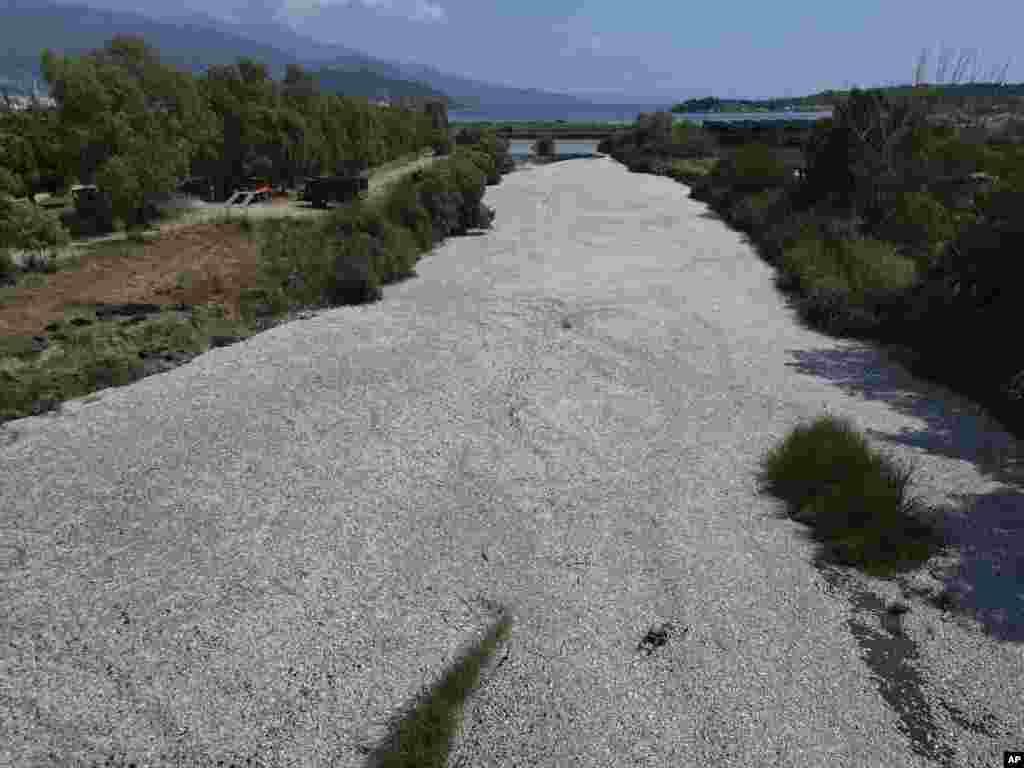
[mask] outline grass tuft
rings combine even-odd
[[[824,415],[809,426],[799,426],[764,458],[760,477],[764,491],[784,500],[792,518],[811,527],[814,538],[823,544],[825,559],[860,568],[872,575],[884,576],[918,567],[942,547],[941,535],[929,524],[921,519],[919,503],[906,495],[913,471],[894,465],[890,459],[871,450],[865,438],[847,420]]]
[[[452,742],[460,723],[465,702],[478,683],[481,670],[494,653],[499,643],[504,642],[510,634],[512,620],[506,615],[491,627],[481,642],[452,667],[435,688],[396,723],[388,740],[370,759],[370,764],[377,768],[443,768],[447,765]]]

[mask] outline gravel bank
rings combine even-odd
[[[0,765],[65,765],[70,758],[150,764],[358,766],[398,710],[483,633],[498,603],[515,616],[512,636],[468,707],[452,766],[747,766],[990,766],[1022,742],[1021,573],[1023,493],[977,469],[986,445],[1010,443],[954,397],[932,397],[878,350],[803,330],[772,286],[771,270],[678,184],[594,158],[514,172],[486,195],[498,215],[492,232],[450,241],[418,264],[419,278],[386,287],[382,303],[324,311],[202,356],[178,369],[65,405],[62,413],[10,422],[0,433]],[[879,446],[920,465],[916,492],[941,508],[960,557],[903,585],[815,569],[813,545],[754,484],[760,457],[795,425],[827,410],[851,417]],[[961,594],[967,613],[944,613],[923,598],[944,586]],[[897,598],[911,608],[895,625],[884,609]]]

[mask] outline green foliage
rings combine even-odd
[[[322,306],[325,302],[325,289],[332,277],[332,267],[329,257],[329,238],[325,229],[317,227],[306,221],[286,219],[267,219],[261,231],[261,278],[260,293],[249,296],[246,305],[265,303],[278,312],[281,307]],[[292,275],[299,275],[302,279],[294,279]]]
[[[293,65],[281,84],[272,80],[264,64],[244,58],[231,65],[213,66],[199,79],[162,64],[156,52],[138,38],[116,37],[104,49],[82,56],[44,55],[44,70],[59,108],[50,135],[58,138],[61,173],[92,183],[99,175],[108,183],[117,217],[129,222],[145,217],[145,202],[165,195],[185,174],[214,178],[221,197],[245,183],[247,177],[262,176],[275,185],[296,186],[299,177],[334,173],[381,164],[433,144],[439,137],[430,117],[421,109],[374,107],[364,99],[344,97],[318,90],[315,77]],[[0,120],[0,144],[10,148],[6,154],[20,159],[5,164],[24,180],[41,178],[42,166],[52,149],[35,140],[26,148],[12,144],[16,131],[6,131]]]
[[[367,202],[359,201],[337,208],[321,222],[268,220],[263,228],[261,283],[259,294],[250,295],[245,302],[250,308],[259,303],[276,306],[328,305],[371,300],[379,291],[379,286],[412,275],[419,255],[447,236],[490,224],[491,212],[481,204],[487,179],[480,165],[491,166],[494,157],[462,148],[450,158],[394,183],[383,197]]]
[[[504,614],[487,632],[483,639],[448,670],[442,679],[427,695],[423,696],[398,717],[392,727],[389,736],[371,758],[372,764],[385,768],[443,768],[449,764],[451,747],[457,731],[466,700],[478,683],[481,670],[500,644],[508,639],[513,622]]]
[[[195,307],[192,322],[182,322],[173,316],[163,316],[138,323],[97,322],[91,311],[83,315],[95,322],[81,329],[69,324],[49,335],[52,343],[45,356],[23,355],[18,365],[0,369],[0,390],[5,394],[0,400],[0,422],[53,410],[62,401],[82,396],[103,388],[127,384],[146,375],[142,358],[150,354],[172,352],[192,356],[208,348],[210,333],[227,333],[248,334],[246,327],[218,318],[216,312]]]
[[[17,266],[6,247],[0,247],[0,287],[13,282],[17,271]]]
[[[56,217],[31,204],[16,202],[0,197],[0,249],[11,248],[35,252],[42,252],[67,245],[70,240],[69,234]]]
[[[427,251],[433,244],[433,229],[430,214],[420,202],[416,183],[409,179],[402,179],[393,186],[383,207],[388,218],[409,231],[420,251]]]
[[[897,198],[894,205],[876,231],[878,235],[905,248],[908,255],[916,260],[922,272],[926,270],[943,245],[954,237],[956,230],[956,223],[950,211],[931,195],[925,192],[903,192]]]
[[[790,217],[792,209],[788,194],[784,188],[775,187],[742,198],[731,207],[730,216],[732,223],[740,229],[751,234],[759,235],[769,228],[773,222]]]
[[[718,162],[717,158],[709,157],[689,159],[677,159],[672,161],[668,171],[669,176],[682,183],[692,185],[698,180],[708,176]]]
[[[868,238],[853,240],[833,240],[817,239],[800,242],[784,256],[784,264],[792,264],[795,271],[813,281],[814,277],[823,275],[841,278],[848,285],[853,296],[861,299],[869,295],[904,291],[912,286],[916,278],[916,266],[913,261],[898,254],[891,244]]]
[[[802,317],[813,326],[832,333],[858,336],[883,326],[898,303],[914,286],[917,278],[917,268],[913,261],[899,255],[890,244],[869,239],[828,241],[819,237],[800,241],[781,255],[779,264],[784,276],[780,282],[796,287],[803,295],[798,301],[798,309]]]
[[[762,144],[747,144],[721,157],[711,175],[713,182],[728,186],[737,195],[746,195],[758,193],[773,187],[782,187],[790,182],[792,175],[779,154],[770,147]]]
[[[458,152],[459,155],[467,158],[478,168],[485,174],[487,184],[492,185],[500,182],[501,175],[494,157],[486,152],[481,150],[461,147]]]
[[[62,152],[58,134],[58,116],[54,110],[42,109],[31,109],[20,111],[0,111],[0,174],[4,177],[8,192],[16,197],[33,194],[45,190],[56,192],[56,186],[62,173]]]
[[[4,195],[16,198],[24,197],[26,194],[26,186],[22,178],[6,168],[0,166],[0,195]]]
[[[805,186],[810,197],[817,202],[827,202],[840,209],[859,211],[873,224],[885,214],[896,195],[921,184],[925,158],[935,134],[927,125],[922,102],[914,100],[892,103],[880,90],[864,91],[854,90],[844,102],[836,106],[833,118],[816,124],[806,147],[807,167]]]
[[[507,139],[499,137],[493,129],[487,129],[480,127],[467,127],[459,130],[455,137],[455,142],[458,147],[472,148],[483,152],[493,158],[498,172],[502,174],[507,173],[514,169],[515,164],[508,152],[510,145]]]
[[[791,517],[812,527],[815,538],[824,544],[827,559],[862,568],[873,575],[886,575],[916,567],[929,558],[943,543],[934,527],[920,519],[920,505],[906,495],[912,472],[897,466],[890,459],[875,452],[848,421],[824,415],[810,425],[797,427],[763,458],[760,478],[763,490],[785,500]]]

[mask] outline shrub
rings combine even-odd
[[[70,241],[70,235],[57,218],[36,206],[0,198],[0,248],[13,248],[36,252],[42,252],[54,248],[66,246]]]
[[[358,232],[350,237],[332,243],[330,251],[330,269],[325,285],[324,297],[329,304],[334,305],[354,304],[377,300],[380,296],[380,276],[378,272],[382,259],[382,246],[380,241],[364,232]]]
[[[711,174],[715,183],[730,187],[736,195],[754,194],[773,187],[782,187],[791,182],[792,175],[784,162],[775,150],[766,145],[756,143],[744,145],[722,157]]]
[[[499,172],[494,158],[485,151],[474,149],[460,148],[457,155],[463,157],[471,161],[480,171],[484,173],[487,185],[499,184],[501,176]]]
[[[822,236],[820,217],[808,212],[802,212],[771,223],[762,234],[760,240],[761,247],[768,261],[776,262],[780,259],[783,253],[793,248],[798,242]]]
[[[17,271],[17,267],[9,252],[6,248],[0,248],[0,287],[14,282]]]
[[[665,153],[673,158],[684,159],[713,157],[719,154],[718,143],[712,134],[697,126],[685,122],[681,122],[674,125],[671,142],[663,148]]]
[[[677,181],[692,186],[697,180],[710,174],[717,162],[715,158],[703,157],[705,158],[679,159],[672,160],[667,174]]]
[[[472,147],[489,155],[494,159],[498,172],[503,174],[512,171],[516,164],[509,154],[510,145],[507,139],[501,138],[492,130],[485,130],[478,128],[463,128],[456,134],[455,141],[457,145],[468,148]]]
[[[917,275],[916,266],[913,261],[898,254],[891,244],[868,238],[845,242],[844,246],[838,248],[839,262],[845,276],[858,296],[868,297],[893,293],[904,293],[914,284]]]
[[[331,273],[326,228],[319,228],[306,221],[282,219],[267,219],[262,230],[261,261],[262,302],[272,306],[277,314],[282,308],[298,306],[320,306],[324,300],[325,287],[329,282]],[[295,274],[303,276],[301,280],[293,279]],[[252,296],[253,303],[260,303],[256,296]]]
[[[11,171],[7,168],[0,166],[0,195],[8,195],[15,198],[19,198],[24,196],[28,193],[28,189],[21,176]]]
[[[460,233],[464,200],[453,178],[453,171],[449,168],[433,167],[424,173],[419,183],[419,199],[421,204],[430,214],[433,230],[433,242],[439,242],[450,235]]]
[[[779,265],[784,274],[779,281],[783,287],[796,287],[803,295],[798,302],[799,313],[811,325],[833,333],[858,335],[880,328],[891,319],[915,284],[916,266],[913,261],[899,255],[889,244],[869,239],[849,240],[832,240],[816,236],[801,241],[781,254]]]
[[[418,195],[416,183],[408,179],[402,179],[393,186],[387,199],[384,204],[384,210],[389,219],[409,230],[420,250],[425,251],[431,247],[433,234],[431,218],[429,213],[420,202]]]
[[[791,206],[786,191],[781,188],[772,188],[743,198],[733,205],[730,211],[730,217],[733,223],[740,229],[753,235],[758,236],[769,228],[772,222],[787,219],[791,211]]]
[[[370,202],[358,201],[335,209],[320,222],[269,220],[262,234],[262,267],[259,293],[245,297],[247,317],[261,303],[274,307],[275,314],[283,306],[287,307],[372,301],[380,297],[380,286],[413,274],[418,255],[447,236],[489,224],[493,213],[481,203],[486,187],[485,169],[491,168],[491,157],[483,152],[460,148],[448,159],[396,182],[381,199]]]
[[[619,160],[624,163],[631,172],[640,173],[645,173],[657,175],[668,175],[671,167],[667,159],[648,153],[636,150],[620,156]]]
[[[906,192],[899,195],[895,204],[876,232],[881,238],[899,244],[918,264],[921,271],[926,271],[944,243],[952,239],[955,233],[955,221],[949,209],[926,192]]]
[[[824,544],[826,555],[839,562],[860,567],[875,575],[883,575],[917,566],[933,554],[942,544],[941,538],[933,528],[918,518],[919,504],[906,495],[912,472],[895,465],[890,459],[871,450],[865,438],[846,420],[825,416],[806,426],[800,426],[763,458],[760,479],[763,490],[785,500],[790,516],[814,528],[814,537]]]

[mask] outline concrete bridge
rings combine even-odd
[[[572,128],[572,127],[548,129],[526,128],[501,128],[497,130],[498,135],[511,140],[535,140],[543,136],[551,136],[556,140],[592,140],[599,141],[628,126],[612,126],[601,129]]]

